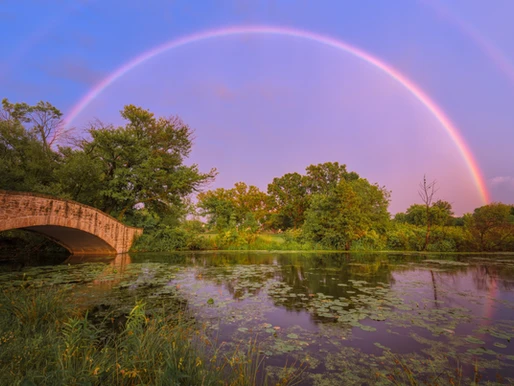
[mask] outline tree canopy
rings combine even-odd
[[[159,243],[158,250],[202,248],[202,242],[194,233],[209,229],[219,232],[213,247],[249,246],[261,231],[284,234],[284,239],[293,242],[295,248],[426,250],[431,251],[514,251],[514,206],[501,203],[490,203],[458,218],[454,217],[452,204],[436,197],[438,189],[436,181],[428,182],[425,176],[419,186],[420,204],[412,204],[402,213],[397,213],[391,222],[388,210],[390,191],[370,182],[336,161],[308,165],[303,173],[294,172],[275,177],[263,193],[258,187],[239,181],[230,189],[203,190],[217,175],[216,169],[203,173],[196,164],[185,164],[193,145],[193,130],[177,116],[158,117],[148,110],[132,105],[125,106],[120,112],[123,122],[120,126],[93,122],[83,138],[75,138],[63,126],[61,112],[48,102],[39,102],[34,105],[10,102],[4,98],[0,111],[0,189],[44,193],[77,201],[98,208],[128,224],[145,227],[145,247],[154,248]],[[203,221],[189,217],[199,215],[204,217]]]
[[[116,127],[95,122],[88,131],[89,138],[75,141],[76,146],[56,146],[58,137],[63,133],[60,121],[62,114],[49,103],[41,102],[34,106],[23,104],[11,104],[4,98],[0,118],[0,189],[19,190],[46,193],[75,200],[98,208],[122,220],[133,216],[137,205],[143,206],[150,212],[158,213],[161,217],[176,210],[186,196],[197,191],[205,184],[213,180],[216,175],[215,168],[206,173],[199,172],[198,164],[185,165],[184,161],[189,155],[192,147],[193,131],[177,117],[157,117],[149,111],[132,105],[125,106],[121,113],[126,125]]]

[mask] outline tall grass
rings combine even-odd
[[[69,293],[57,290],[37,290],[29,288],[15,291],[4,291],[0,296],[0,385],[193,385],[223,385],[246,386],[269,383],[264,372],[264,364],[255,340],[246,351],[238,349],[229,354],[223,353],[195,323],[193,319],[182,314],[170,316],[146,312],[144,303],[138,302],[130,312],[121,331],[114,331],[107,322],[96,324],[91,322],[87,314],[81,314],[69,303]],[[299,373],[293,369],[274,383],[281,385],[291,385],[297,382]]]

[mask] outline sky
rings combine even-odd
[[[66,125],[82,136],[93,119],[116,125],[124,124],[118,112],[127,104],[139,105],[161,116],[179,115],[194,131],[195,143],[188,164],[197,163],[203,172],[217,167],[220,175],[208,188],[231,187],[240,180],[264,190],[273,179],[289,172],[303,173],[308,165],[331,161],[346,164],[347,168],[391,191],[390,212],[396,213],[419,201],[418,185],[424,176],[437,182],[437,198],[451,202],[458,216],[494,200],[514,205],[514,24],[510,21],[514,10],[513,0],[402,0],[388,1],[366,0],[232,0],[149,0],[144,2],[127,0],[0,0],[0,31],[4,37],[0,57],[0,98],[33,104],[41,100],[50,102],[64,113]]]

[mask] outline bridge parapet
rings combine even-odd
[[[142,234],[142,229],[124,225],[114,218],[95,208],[69,200],[65,200],[45,195],[33,193],[5,191],[0,190],[0,232],[12,229],[24,229],[40,233],[52,239],[66,248],[73,254],[105,254],[124,253],[128,252],[136,236]]]

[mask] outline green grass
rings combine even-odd
[[[0,385],[175,385],[226,385],[243,386],[269,383],[264,373],[263,359],[255,342],[244,351],[237,349],[229,354],[223,353],[185,311],[178,311],[170,318],[165,314],[146,313],[144,303],[138,302],[130,312],[121,330],[114,330],[107,319],[100,323],[92,323],[87,313],[81,313],[71,305],[69,292],[57,290],[40,290],[28,288],[14,291],[4,291],[0,296]],[[299,375],[298,371],[290,371],[280,379],[274,380],[274,384],[285,385],[295,384]]]
[[[263,242],[279,244],[283,244],[287,241],[282,236],[278,234],[266,233],[262,233],[257,236],[257,239],[262,241]]]

